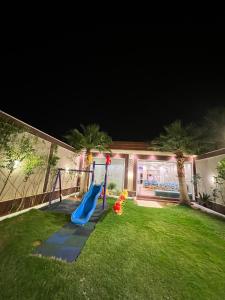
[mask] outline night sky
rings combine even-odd
[[[2,75],[0,109],[18,118],[59,139],[71,128],[78,128],[80,124],[97,123],[116,140],[149,140],[159,134],[163,126],[176,119],[181,119],[185,122],[198,121],[204,114],[206,110],[218,105],[225,105],[225,54],[223,17],[218,17],[210,22],[196,23],[188,17],[178,24],[166,23],[162,24],[102,24],[86,26],[80,25],[73,28],[29,29],[23,30],[11,29],[2,36],[1,63],[1,71]]]

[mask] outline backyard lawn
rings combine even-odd
[[[68,216],[60,214],[34,210],[22,215],[0,222],[0,299],[92,299],[215,299],[224,299],[225,295],[225,222],[191,209],[177,206],[160,209],[139,207],[129,200],[125,205],[124,214],[120,216],[115,215],[110,208],[108,214],[98,223],[95,230],[91,235],[77,261],[73,263],[67,263],[46,258],[35,257],[30,255],[36,245],[61,228],[69,220]]]

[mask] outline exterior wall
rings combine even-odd
[[[72,169],[79,169],[80,156],[77,155],[73,152],[60,146],[58,146],[57,152],[57,156],[61,159],[59,159],[57,164],[57,168]],[[72,187],[77,186],[78,173],[66,171],[62,171],[64,172],[61,172],[61,177],[62,189],[67,189]],[[52,187],[52,183],[50,180],[48,186],[48,191],[51,191]],[[58,186],[57,185],[56,190],[60,187]],[[54,180],[55,176],[53,176]]]
[[[4,113],[0,112],[0,118],[2,117],[14,122],[14,124],[18,124],[23,126],[25,131],[21,134],[17,135],[14,141],[17,146],[17,139],[19,140],[22,135],[29,138],[35,153],[43,159],[43,164],[33,170],[33,172],[30,176],[26,176],[24,169],[24,161],[21,161],[17,168],[14,169],[9,177],[9,170],[4,167],[4,163],[0,164],[0,191],[3,191],[0,194],[0,215],[4,215],[24,209],[47,201],[51,198],[52,200],[59,197],[58,186],[56,188],[55,193],[51,193],[56,174],[58,168],[66,168],[70,169],[79,168],[80,160],[80,156],[75,155],[72,147],[26,124]],[[62,172],[62,194],[65,195],[72,193],[78,190],[77,185],[77,173],[71,172]],[[52,157],[53,153],[59,158],[56,165],[51,168],[49,162]],[[6,162],[5,153],[0,153],[1,162]]]
[[[40,138],[37,138],[35,145],[35,154],[41,155],[44,159],[44,164],[42,167],[35,169],[34,174],[30,175],[26,181],[25,176],[23,170],[23,163],[17,168],[13,172],[8,182],[4,191],[0,197],[0,201],[6,201],[19,198],[28,197],[42,193],[44,189],[44,185],[45,181],[49,155],[51,143]],[[58,146],[56,154],[59,158],[58,162],[55,169],[60,168],[66,168],[70,169],[79,168],[79,163],[80,157],[75,155],[73,152],[60,146]],[[77,180],[77,173],[71,172],[62,172],[62,189],[67,189],[76,186]],[[7,177],[8,170],[2,167],[0,170],[1,177],[0,184],[0,191]],[[48,182],[46,192],[51,192],[52,186],[55,176],[55,172],[49,174]],[[33,138],[32,134],[28,133],[27,132],[27,136],[31,139]],[[56,189],[57,191],[58,185]]]
[[[196,163],[196,172],[201,176],[201,180],[198,184],[198,192],[203,193],[203,192],[212,195],[212,191],[215,187],[215,183],[214,176],[217,176],[217,172],[216,168],[218,163],[221,159],[225,158],[225,152],[224,154],[216,155],[215,157],[213,152],[211,157],[210,153],[207,157],[205,154],[201,160],[201,157],[197,158]],[[218,198],[216,202],[219,204],[225,205],[224,200],[220,198]]]
[[[4,191],[0,196],[0,201],[5,201],[25,197],[31,196],[35,194],[39,194],[42,193],[44,184],[46,171],[46,167],[38,168],[34,174],[30,175],[26,181],[23,169],[24,167],[23,162],[19,167],[15,169],[9,179]],[[37,138],[35,141],[35,153],[42,156],[44,159],[44,165],[47,165],[48,161],[48,156],[50,149],[51,143],[40,138]],[[8,174],[8,170],[4,168],[0,168],[1,177],[0,182],[0,190],[1,190],[6,179]],[[30,138],[30,139],[34,139],[33,135],[27,132],[26,136]]]
[[[142,150],[124,149],[112,149],[112,158],[117,159],[124,158],[125,160],[124,184],[124,189],[128,189],[129,195],[132,196],[137,196],[137,165],[139,160],[156,161],[174,161],[175,159],[174,154],[172,153],[167,153],[163,152]],[[185,161],[191,163],[192,166],[191,175],[193,175],[193,161],[192,156],[186,156]],[[96,152],[98,151],[93,151],[94,158],[95,157],[102,158],[106,155],[102,153],[100,153]]]

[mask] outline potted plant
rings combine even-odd
[[[109,194],[113,194],[115,189],[116,189],[116,183],[112,182],[108,184],[108,186]]]

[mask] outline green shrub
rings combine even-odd
[[[110,190],[114,190],[116,187],[116,183],[112,182],[108,184],[108,189]]]
[[[209,194],[202,192],[204,193],[199,193],[198,202],[199,204],[203,206],[208,207],[210,202],[211,202],[211,196]]]
[[[221,160],[220,160],[217,165],[217,167],[218,177],[224,180],[225,180],[225,158]]]

